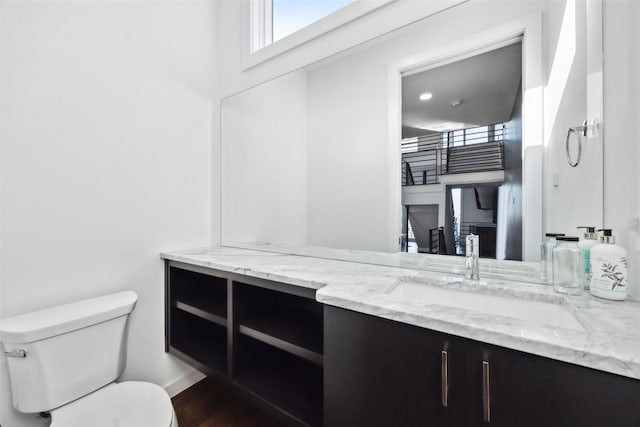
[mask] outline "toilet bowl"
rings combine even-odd
[[[51,411],[51,427],[177,427],[178,423],[169,397],[163,388],[151,383],[135,381],[127,381],[119,383],[112,383],[88,395],[61,407]]]
[[[159,386],[148,382],[134,381],[115,382],[123,370],[126,357],[126,330],[129,316],[137,300],[137,293],[126,291],[0,320],[0,337],[8,363],[13,406],[16,410],[26,413],[50,412],[51,416],[51,427],[178,427],[177,419],[169,397],[165,390]]]

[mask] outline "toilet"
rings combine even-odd
[[[137,294],[132,291],[126,291],[0,320],[0,340],[4,345],[4,356],[7,357],[13,405],[16,410],[25,413],[50,412],[52,427],[178,427],[177,419],[169,397],[163,388],[149,382],[133,381],[115,382],[125,365],[127,320],[137,300]]]

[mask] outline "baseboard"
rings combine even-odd
[[[191,370],[174,380],[167,384],[163,387],[170,397],[173,397],[191,386],[196,383],[205,378],[205,375],[195,369],[191,369]]]

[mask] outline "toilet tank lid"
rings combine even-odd
[[[0,320],[0,341],[13,344],[28,343],[69,332],[131,313],[137,299],[137,294],[131,290],[72,303]]]

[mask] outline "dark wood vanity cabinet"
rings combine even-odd
[[[325,305],[325,398],[324,403],[325,427],[358,426],[380,427],[397,426],[463,426],[465,401],[464,370],[451,368],[465,364],[463,341],[454,337],[407,325],[402,325],[383,319]],[[442,372],[449,379],[444,402]]]
[[[574,427],[640,427],[640,381],[462,338],[458,338],[409,325],[325,305],[325,427],[355,426],[435,426]],[[442,401],[444,390],[448,390],[446,408]],[[447,352],[447,364],[443,363],[443,351]]]
[[[640,427],[640,381],[393,321],[316,303],[314,290],[167,260],[165,291],[166,350],[206,373],[225,379],[252,398],[281,416],[285,424],[334,427],[492,426],[505,427]]]

